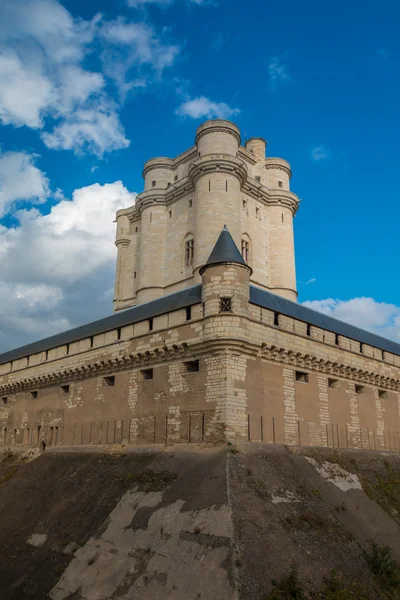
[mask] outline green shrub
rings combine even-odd
[[[399,565],[393,557],[393,550],[388,546],[381,546],[374,542],[371,541],[372,551],[368,558],[370,568],[382,588],[387,591],[395,592],[400,590],[400,569]]]

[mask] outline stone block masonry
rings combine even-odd
[[[314,312],[277,295],[296,300],[292,219],[298,199],[289,190],[290,169],[285,160],[265,158],[265,142],[257,137],[240,146],[240,132],[234,124],[221,120],[206,122],[198,130],[194,147],[176,159],[153,159],[144,165],[145,192],[139,196],[135,207],[118,213],[117,241],[118,249],[116,309],[142,302],[141,306],[0,356],[0,446],[78,446],[120,444],[222,443],[248,440],[295,446],[317,446],[400,451],[400,345],[330,319],[319,320]],[[190,242],[182,255],[182,240]],[[231,224],[232,234],[222,224]]]

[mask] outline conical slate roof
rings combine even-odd
[[[200,272],[209,266],[224,263],[237,263],[248,267],[226,226],[226,224],[220,234],[216,243],[207,261]]]

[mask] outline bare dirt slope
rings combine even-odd
[[[400,576],[396,568],[400,557],[400,458],[397,454],[325,449],[289,449],[285,447],[253,444],[241,448],[227,447],[210,448],[178,447],[163,450],[157,448],[117,453],[108,451],[46,452],[29,462],[16,456],[5,457],[0,464],[0,597],[4,600],[50,599],[57,600],[151,600],[267,600],[312,598],[329,600],[400,598]]]

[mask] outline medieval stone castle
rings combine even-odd
[[[265,157],[266,141],[253,137],[242,146],[239,128],[226,120],[207,121],[198,128],[194,146],[176,158],[153,158],[144,166],[145,191],[138,196],[134,206],[117,212],[117,240],[118,254],[113,316],[0,355],[0,444],[35,446],[43,442],[52,446],[236,441],[247,440],[281,444],[400,450],[400,345],[297,304],[294,252],[293,219],[300,201],[290,190],[291,167],[285,160]]]

